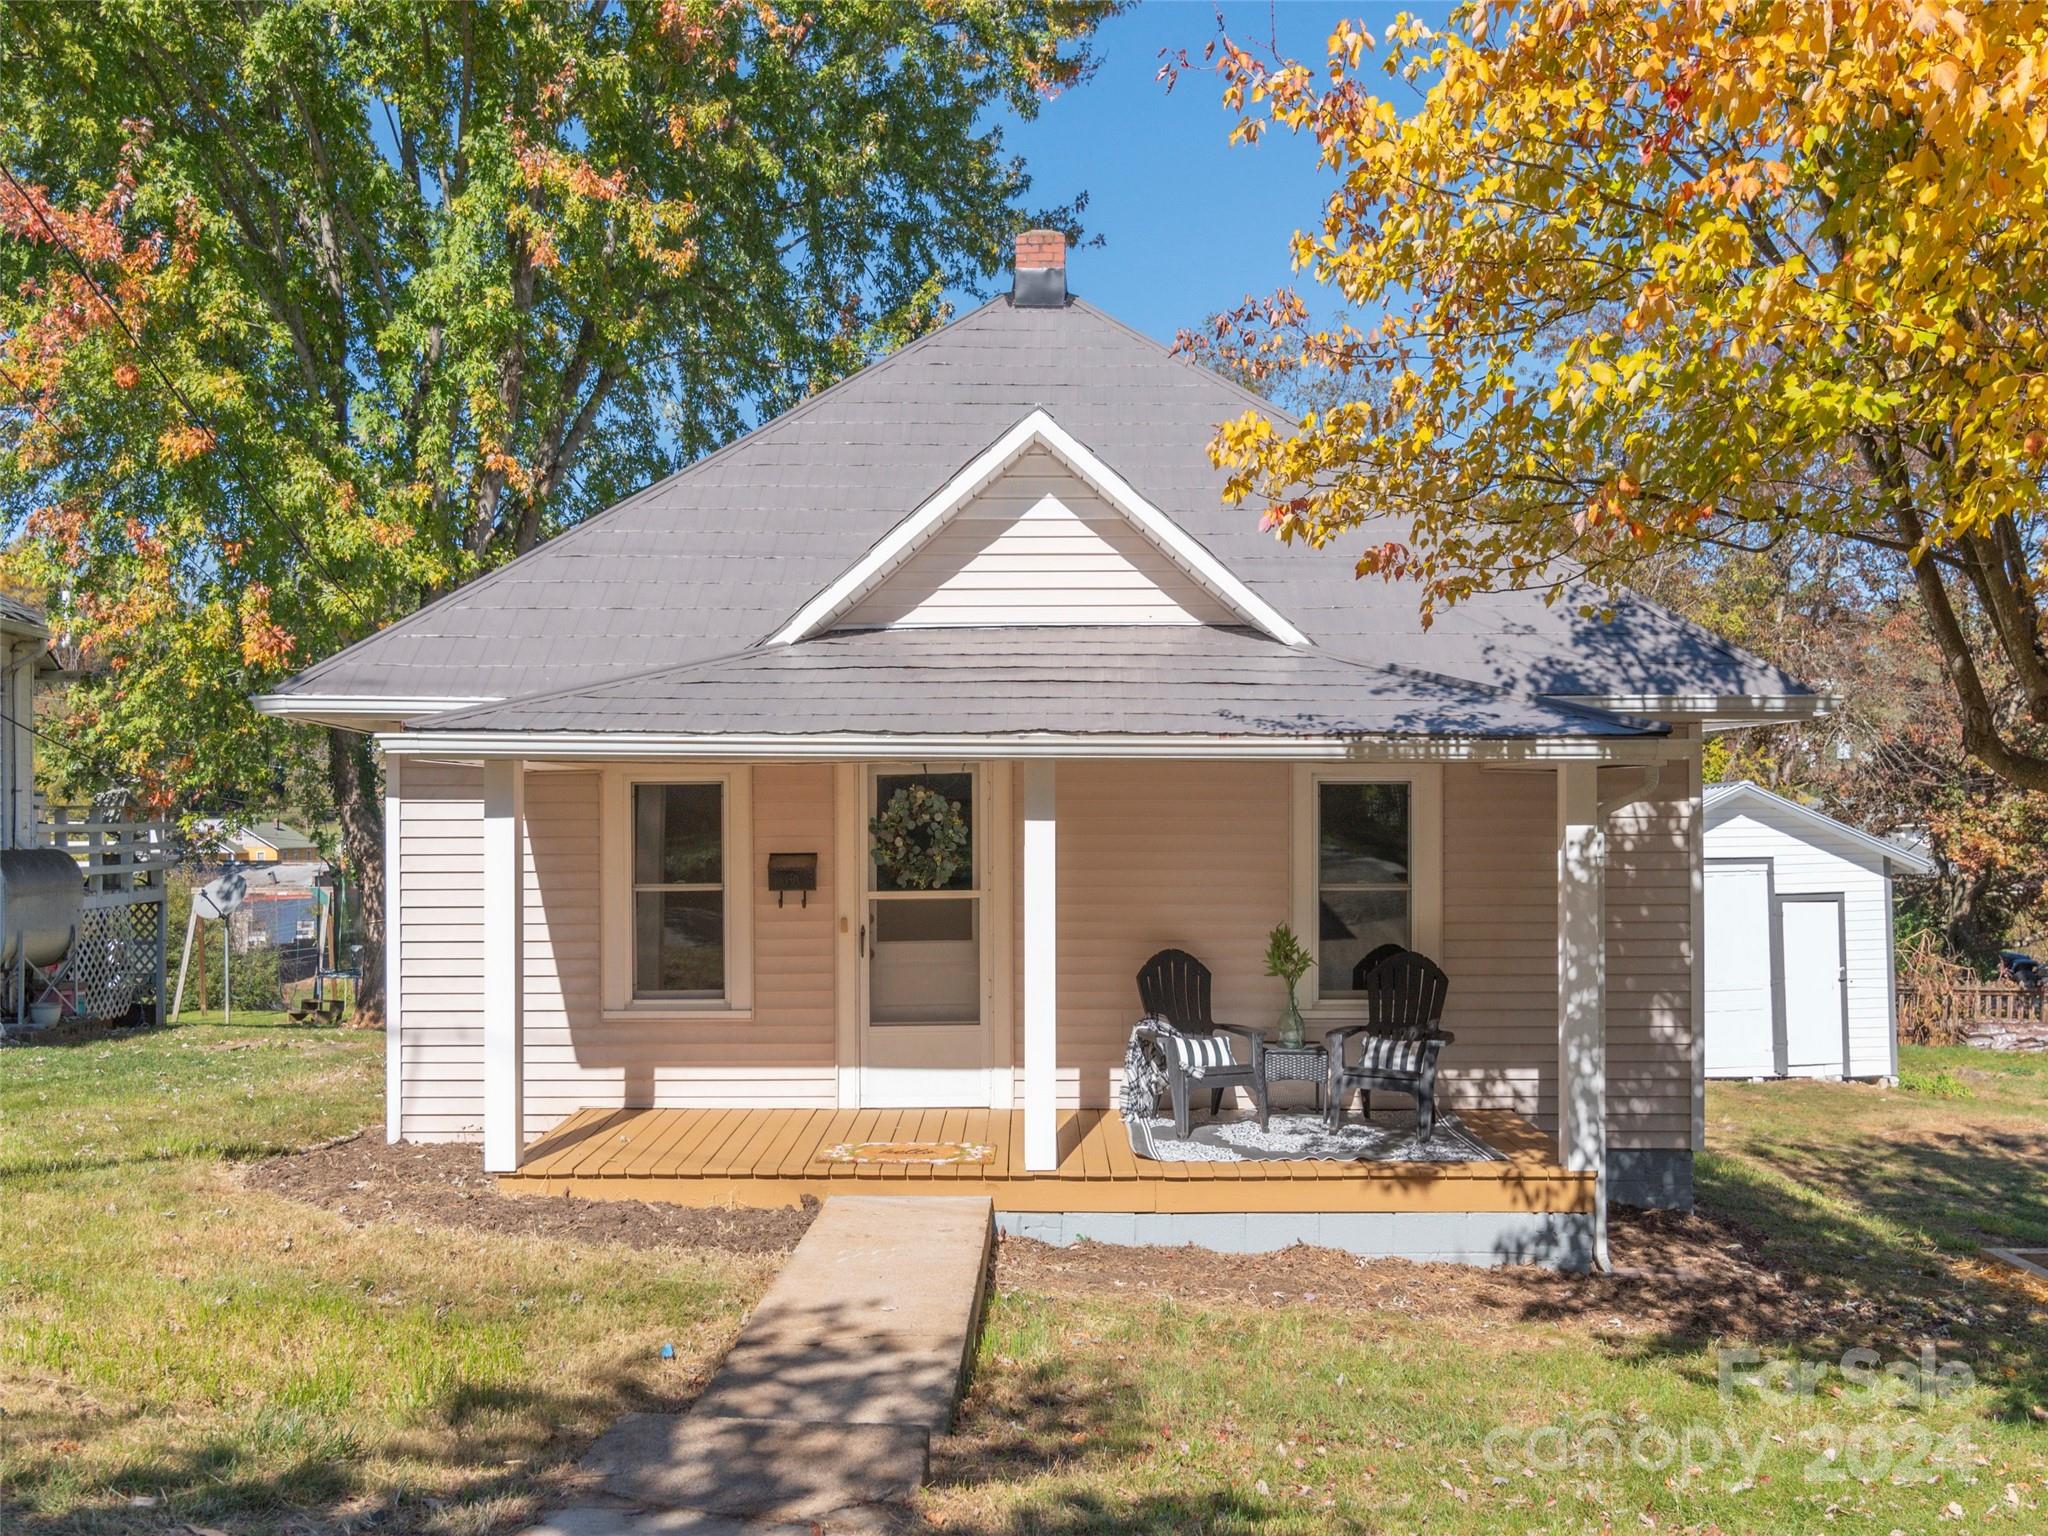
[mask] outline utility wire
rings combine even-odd
[[[130,342],[182,408],[190,424],[221,441],[222,435],[207,421],[146,346],[69,243],[50,221],[36,198],[32,198],[4,162],[0,160],[0,172],[68,262]],[[242,493],[257,501],[286,530],[306,560],[335,593],[345,597],[360,617],[373,617],[315,553],[293,522],[283,517],[273,502],[246,478],[242,477]]]

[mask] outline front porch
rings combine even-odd
[[[718,763],[489,758],[470,765],[394,756],[387,768],[401,941],[394,951],[393,1135],[475,1135],[510,1192],[776,1205],[840,1190],[987,1192],[1003,1219],[1041,1236],[1217,1245],[1311,1241],[1364,1251],[1479,1257],[1596,1251],[1611,1156],[1658,1173],[1684,1157],[1693,1088],[1689,1044],[1692,762],[1676,774],[1611,754],[1469,761],[1002,760]],[[1498,1163],[1406,1163],[1410,1150],[1368,1146],[1347,1163],[1288,1148],[1242,1163],[1153,1163],[1137,1157],[1114,1113],[1145,959],[1168,946],[1192,953],[1214,973],[1216,1018],[1274,1020],[1286,993],[1264,970],[1268,932],[1287,918],[1320,952],[1300,997],[1311,1035],[1356,1016],[1355,963],[1387,938],[1436,958],[1452,979],[1438,1104],[1505,1155]],[[969,836],[957,876],[940,891],[889,888],[870,855],[871,819],[911,779],[942,785]],[[841,1142],[967,1140],[988,1145],[988,1160],[963,1165],[830,1163],[821,1154]],[[765,878],[777,858],[816,873],[793,893]],[[687,881],[643,877],[680,849],[696,862]],[[683,818],[691,840],[647,831],[651,811]]]
[[[1058,1166],[1039,1172],[1025,1166],[1025,1111],[932,1110],[587,1109],[572,1116],[528,1148],[517,1171],[498,1176],[506,1194],[774,1206],[841,1193],[869,1195],[987,1194],[1006,1229],[1055,1240],[1196,1241],[1233,1247],[1270,1247],[1303,1240],[1366,1250],[1363,1218],[1430,1218],[1412,1230],[1415,1256],[1520,1257],[1532,1236],[1588,1225],[1598,1197],[1595,1172],[1562,1167],[1554,1139],[1511,1111],[1471,1110],[1462,1117],[1466,1128],[1502,1155],[1500,1162],[1350,1164],[1336,1161],[1155,1162],[1134,1157],[1117,1111],[1068,1109],[1057,1117]],[[914,1143],[987,1148],[981,1162],[834,1161],[830,1149],[862,1144]],[[1386,1230],[1372,1233],[1371,1251],[1388,1252]],[[1343,1241],[1345,1222],[1361,1227],[1356,1241]],[[1196,1218],[1198,1225],[1161,1224],[1159,1218]]]

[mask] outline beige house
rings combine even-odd
[[[323,862],[318,843],[306,834],[276,821],[260,821],[241,824],[215,820],[201,823],[201,829],[219,843],[235,861],[256,864],[315,864]]]
[[[1298,1239],[1449,1258],[1597,1260],[1607,1200],[1684,1203],[1701,1126],[1701,744],[1704,733],[1813,711],[1818,701],[1792,679],[1661,611],[1630,601],[1604,621],[1523,593],[1471,600],[1423,631],[1412,591],[1353,580],[1344,555],[1281,546],[1223,500],[1207,448],[1218,423],[1265,404],[1068,295],[1063,265],[1045,256],[1006,294],[546,545],[303,674],[260,705],[271,713],[376,732],[387,770],[390,902],[388,1131],[396,1139],[474,1138],[508,1188],[777,1203],[854,1181],[885,1194],[986,1186],[1006,1226],[1051,1237],[1263,1247]],[[1219,1018],[1269,1025],[1286,993],[1263,969],[1267,932],[1286,920],[1316,954],[1300,998],[1312,1033],[1360,1014],[1355,964],[1383,941],[1429,954],[1451,977],[1439,1102],[1499,1153],[1489,1163],[1150,1163],[1132,1156],[1115,1114],[1140,965],[1162,947],[1190,950],[1212,970]],[[967,1149],[953,1161],[866,1155],[885,1142]],[[948,857],[906,868],[896,838],[912,822],[913,865],[938,825]]]

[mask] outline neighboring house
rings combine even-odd
[[[34,692],[37,673],[56,670],[48,654],[49,630],[41,614],[25,603],[0,595],[0,850],[38,846],[34,769]]]
[[[1892,879],[1896,873],[1931,875],[1934,865],[1925,854],[1852,827],[1746,781],[1707,786],[1705,793],[1706,1072],[1714,1077],[1889,1077],[1898,1071]]]
[[[1066,294],[1063,243],[1025,236],[1016,288],[556,539],[312,668],[258,703],[271,714],[375,732],[388,775],[389,1133],[396,1138],[481,1137],[488,1170],[577,1168],[591,1194],[633,1166],[636,1196],[786,1201],[825,1176],[812,1143],[965,1136],[995,1160],[930,1183],[862,1178],[861,1189],[991,1188],[1002,1220],[1045,1233],[1268,1246],[1296,1239],[1459,1257],[1583,1253],[1607,1198],[1685,1202],[1700,1133],[1699,776],[1702,732],[1816,713],[1821,702],[1791,678],[1655,607],[1626,597],[1606,620],[1531,593],[1474,598],[1421,627],[1413,587],[1355,580],[1346,554],[1283,546],[1224,500],[1208,447],[1219,423],[1270,406]],[[1360,1015],[1353,963],[1389,938],[1435,956],[1452,978],[1441,1098],[1524,1149],[1479,1179],[1411,1165],[1332,1165],[1312,1182],[1135,1164],[1101,1113],[1115,1103],[1141,963],[1166,945],[1190,949],[1214,969],[1218,1017],[1270,1024],[1285,994],[1262,970],[1267,932],[1286,919],[1319,951],[1301,997],[1313,1031]],[[906,890],[871,858],[869,824],[921,783],[969,808],[966,864],[940,891]],[[1400,537],[1398,518],[1357,537]]]
[[[320,864],[322,859],[318,843],[305,834],[275,821],[256,822],[238,826],[222,820],[211,820],[200,824],[227,856],[240,863],[263,864]]]
[[[322,899],[319,889],[326,876],[325,864],[276,861],[242,871],[245,884],[243,900],[233,913],[235,941],[239,949],[306,943],[310,947],[317,934],[319,907]]]
[[[118,790],[95,796],[85,805],[44,806],[35,791],[35,686],[64,672],[50,650],[50,631],[43,614],[25,603],[0,595],[0,845],[9,910],[35,912],[34,923],[50,935],[38,954],[10,935],[2,1008],[14,1012],[17,982],[29,1004],[58,1004],[67,1016],[105,1021],[145,1007],[161,1020],[163,1011],[164,877],[174,859],[163,823],[130,819],[129,794]],[[71,856],[79,877],[75,887],[62,862],[32,850],[58,850]],[[26,958],[35,976],[22,976],[17,963]]]

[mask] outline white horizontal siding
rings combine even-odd
[[[841,620],[841,627],[910,627],[1024,624],[1151,624],[1236,623],[1234,616],[1129,521],[1042,447],[1024,454],[1008,472],[944,523],[927,542]]]
[[[730,871],[729,890],[754,903],[755,1005],[751,1020],[605,1020],[600,1003],[601,775],[597,770],[531,772],[527,781],[525,960],[527,1126],[535,1135],[580,1106],[830,1107],[836,1100],[833,768],[804,763],[753,769],[754,869]],[[1291,772],[1285,764],[1062,762],[1058,768],[1060,945],[1059,1094],[1062,1104],[1112,1104],[1136,1004],[1135,971],[1157,948],[1186,947],[1213,969],[1219,1017],[1266,1027],[1278,1018],[1284,989],[1262,973],[1266,933],[1292,911]],[[1446,1022],[1459,1037],[1444,1059],[1443,1095],[1453,1105],[1509,1108],[1551,1124],[1557,1106],[1555,784],[1550,772],[1497,773],[1454,764],[1443,771],[1443,964],[1453,981]],[[400,1055],[407,1136],[475,1135],[481,1124],[481,774],[472,767],[408,764],[401,827],[400,983],[405,1001]],[[1616,1147],[1687,1146],[1691,1107],[1689,806],[1674,791],[1649,808],[1619,813],[1611,826],[1608,917],[1611,1140]],[[763,876],[769,852],[818,852],[821,881],[810,902],[776,905]]]
[[[1470,765],[1451,765],[1443,774],[1443,953],[1436,958],[1451,979],[1444,1024],[1458,1037],[1441,1055],[1442,1095],[1452,1106],[1506,1109],[1552,1124],[1556,1113],[1558,1048],[1556,786],[1551,772],[1489,772]]]
[[[602,776],[599,771],[530,773],[526,800],[525,1037],[526,1120],[529,1134],[537,1134],[582,1107],[830,1107],[835,1101],[831,879],[832,771],[829,765],[757,766],[752,775],[754,869],[727,868],[727,899],[754,903],[754,1004],[751,1019],[606,1019],[602,1010],[600,921]],[[764,885],[769,852],[818,852],[821,889],[806,906],[794,898],[779,907]]]
[[[1711,814],[1704,837],[1707,859],[1767,859],[1771,861],[1773,890],[1778,896],[1840,894],[1844,897],[1846,989],[1850,1059],[1847,1070],[1851,1076],[1882,1076],[1892,1071],[1891,916],[1881,860],[1847,836],[1748,802],[1738,813]]]
[[[1684,774],[1668,770],[1649,799],[1616,810],[1608,820],[1605,931],[1607,950],[1607,1084],[1610,1144],[1618,1149],[1651,1148],[1682,1150],[1691,1147],[1696,1039],[1693,1024],[1693,827],[1700,808],[1687,794]]]
[[[1275,1024],[1285,1000],[1284,986],[1263,974],[1266,935],[1290,914],[1290,768],[1284,764],[1060,762],[1056,770],[1058,909],[1058,1086],[1063,1107],[1113,1104],[1129,1033],[1139,1015],[1136,974],[1145,961],[1161,948],[1180,947],[1200,958],[1214,973],[1214,1011],[1222,1020],[1263,1027]],[[1012,1061],[1024,1060],[1019,1009]]]
[[[478,765],[409,760],[405,767],[397,819],[398,901],[392,918],[398,951],[397,988],[399,995],[399,1133],[411,1140],[431,1140],[479,1136],[482,1125],[482,774]]]

